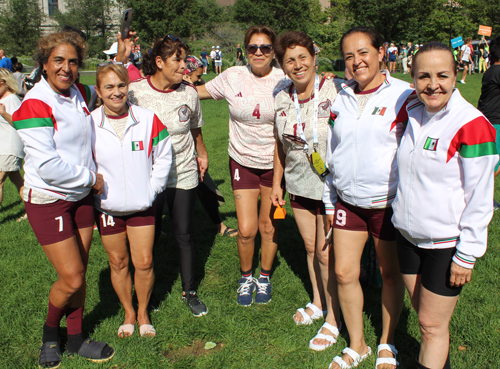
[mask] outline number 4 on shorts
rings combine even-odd
[[[239,169],[235,169],[234,174],[234,180],[239,181],[240,179],[239,173]]]

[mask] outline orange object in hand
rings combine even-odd
[[[274,213],[274,219],[285,219],[286,214],[286,210],[278,204],[278,205]]]

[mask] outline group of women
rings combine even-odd
[[[118,328],[119,337],[132,336],[137,322],[141,335],[154,336],[156,332],[148,317],[147,307],[154,281],[152,250],[159,231],[165,201],[171,215],[172,233],[178,246],[183,298],[197,317],[209,312],[195,291],[194,203],[197,191],[208,170],[208,157],[203,141],[200,99],[227,99],[229,106],[229,166],[238,222],[237,241],[241,272],[236,301],[242,306],[271,302],[270,274],[277,249],[275,207],[285,205],[284,192],[288,191],[294,216],[305,245],[314,299],[292,317],[297,325],[306,325],[325,316],[325,322],[308,347],[321,351],[335,344],[341,328],[340,310],[350,337],[350,346],[332,360],[330,368],[353,368],[371,354],[363,335],[363,294],[359,281],[361,255],[369,234],[373,235],[382,277],[382,333],[377,352],[376,369],[394,369],[397,365],[394,332],[401,312],[405,284],[419,318],[422,342],[417,368],[448,368],[449,324],[461,287],[469,281],[474,263],[486,250],[487,227],[492,215],[493,169],[496,162],[495,133],[489,122],[454,89],[457,71],[452,52],[439,42],[426,44],[413,60],[414,89],[378,68],[384,56],[381,39],[373,29],[359,26],[345,33],[340,43],[350,81],[332,80],[315,74],[313,41],[302,32],[288,32],[278,37],[270,27],[256,26],[246,31],[245,44],[249,65],[230,68],[198,89],[185,80],[188,45],[171,34],[157,41],[143,60],[145,77],[131,83],[121,62],[100,63],[95,88],[75,83],[84,55],[84,42],[76,32],[61,32],[43,37],[37,55],[45,76],[28,94],[11,119],[23,141],[26,155],[23,196],[30,224],[59,277],[51,288],[39,362],[40,367],[53,368],[60,366],[59,323],[67,315],[68,337],[67,351],[100,363],[110,359],[115,351],[104,343],[82,338],[82,324],[86,272],[94,218],[110,261],[112,284],[125,310],[124,323]],[[253,277],[256,232],[261,234],[260,275]],[[132,279],[128,266],[131,259],[135,268],[134,282],[138,303],[137,312],[132,303]],[[131,36],[119,41],[119,61],[133,42]],[[193,79],[200,66],[190,60]],[[103,105],[93,111],[97,95]],[[275,56],[283,69],[272,67]]]

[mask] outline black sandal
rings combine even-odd
[[[61,358],[62,354],[60,349],[60,345],[58,341],[49,341],[44,343],[43,343],[40,349],[39,361],[38,362],[38,367],[44,369],[51,368],[49,369],[54,369],[59,367],[61,363]]]
[[[222,235],[222,237],[234,237],[233,235],[237,234],[239,230],[228,227],[227,226]]]
[[[95,341],[89,338],[87,338],[83,343],[79,350],[77,354],[93,362],[98,363],[104,362],[109,360],[113,357],[115,352],[114,349],[107,345],[106,343],[102,342]]]

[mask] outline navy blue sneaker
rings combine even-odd
[[[240,305],[246,307],[251,305],[253,300],[252,295],[256,288],[255,283],[254,284],[255,278],[243,278],[238,281],[239,283],[237,302]]]
[[[256,291],[255,303],[258,304],[266,304],[271,301],[271,284],[268,278],[262,277],[258,279],[258,280],[254,278],[254,284],[255,282],[257,293]]]

